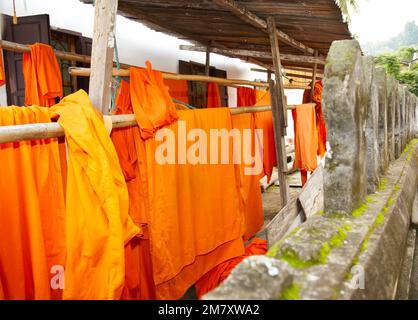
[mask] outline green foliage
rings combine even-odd
[[[335,2],[339,7],[343,15],[348,22],[350,22],[350,12],[349,8],[351,7],[353,10],[357,12],[358,10],[358,6],[356,2],[356,0],[336,0]]]
[[[418,96],[418,63],[416,62],[409,66],[408,62],[412,60],[415,52],[418,52],[418,47],[403,47],[392,53],[388,53],[379,55],[375,58],[375,62],[379,65],[384,67],[389,74],[394,76],[401,84],[405,84],[412,93]]]

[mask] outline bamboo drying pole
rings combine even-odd
[[[64,131],[59,123],[37,123],[33,124],[16,125],[4,126],[0,126],[0,143],[6,143],[37,139],[45,139],[65,136],[64,135]],[[104,116],[106,117],[110,117],[112,121],[112,128],[120,128],[136,126],[138,125],[134,114],[124,114],[122,115],[118,115]],[[248,107],[230,108],[231,114],[256,113],[258,112],[271,111],[271,106],[259,106],[255,107]],[[289,105],[288,109],[293,109],[297,106]]]
[[[269,87],[268,83],[251,81],[236,79],[226,79],[222,78],[199,75],[189,75],[166,73],[162,73],[164,79],[179,80],[197,81],[206,82],[212,82],[217,83],[223,85],[244,85],[262,87]],[[71,76],[82,76],[89,77],[91,72],[90,68],[70,67],[69,72]],[[114,76],[127,77],[131,76],[129,70],[123,69],[113,69],[112,75]]]

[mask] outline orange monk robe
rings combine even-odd
[[[25,83],[25,103],[27,106],[34,105],[39,105],[48,107],[55,104],[55,98],[62,98],[63,92],[61,74],[57,60],[51,46],[45,44],[37,43],[31,46],[31,53],[23,53],[23,71]]]
[[[221,99],[219,90],[219,86],[215,83],[208,83],[207,96],[207,108],[217,108],[221,107]]]
[[[67,258],[65,270],[65,287],[63,295],[63,299],[120,299],[125,279],[124,245],[141,232],[128,215],[128,194],[125,182],[115,149],[102,121],[96,114],[86,93],[81,90],[66,97],[58,104],[51,108],[51,114],[59,117],[58,121],[64,129],[68,146],[68,174],[66,196],[66,230]]]
[[[3,64],[2,50],[1,50],[0,51],[0,86],[4,85],[5,83],[5,78]],[[0,48],[1,49],[1,47]]]
[[[318,137],[316,121],[315,107],[308,104],[301,105],[298,105],[292,112],[294,122],[295,140],[295,158],[293,167],[304,171],[311,172],[315,170],[317,166],[317,155]]]
[[[167,86],[164,84],[161,72],[153,70],[150,62],[146,61],[146,69],[130,67],[130,93],[133,109],[140,128],[141,136],[144,139],[148,139],[154,136],[155,132],[162,127],[170,124],[178,118],[176,109],[168,90]]]
[[[60,299],[62,293],[63,277],[59,277],[60,273],[65,265],[65,210],[57,139],[43,139],[0,144],[0,162],[3,167],[0,180],[0,291],[3,299]],[[9,125],[20,125],[32,123],[51,123],[48,108],[33,106],[28,108],[14,107],[0,107],[0,126]]]
[[[129,214],[137,226],[141,227],[143,231],[143,236],[139,239],[134,237],[125,247],[125,284],[121,299],[155,299],[155,286],[153,282],[153,277],[151,261],[151,256],[149,250],[149,239],[147,227],[148,220],[146,216],[147,194],[145,193],[146,189],[141,184],[146,186],[147,180],[141,181],[141,176],[143,177],[146,173],[143,165],[140,166],[142,159],[138,161],[139,157],[143,157],[144,148],[144,144],[140,136],[139,127],[129,127],[113,129],[111,137],[114,144],[127,185],[129,196]],[[129,85],[126,81],[122,80],[116,98],[116,107],[115,114],[133,114],[130,98],[130,90]]]
[[[256,92],[254,89],[246,87],[239,87],[237,90],[237,105],[238,107],[247,106],[254,106],[256,102]]]
[[[313,97],[311,102],[310,94],[311,96],[311,91],[312,90],[308,89],[304,91],[303,99],[303,103],[307,103],[312,102],[316,103],[316,119],[318,134],[318,148],[317,153],[322,159],[326,152],[326,144],[327,136],[326,125],[323,114],[322,109],[322,94],[323,88],[322,81],[318,80],[315,84]]]
[[[199,299],[204,295],[218,287],[229,275],[236,266],[246,258],[250,256],[258,255],[262,255],[266,254],[267,250],[267,241],[258,238],[254,238],[250,244],[245,247],[245,251],[244,255],[234,258],[228,260],[220,264],[208,272],[200,279],[199,279],[195,285],[196,294]]]
[[[247,240],[253,236],[260,230],[264,223],[260,183],[259,179],[261,174],[245,174],[245,167],[249,168],[254,166],[254,164],[246,163],[244,153],[252,157],[256,157],[255,141],[256,137],[254,132],[255,126],[254,114],[248,113],[246,114],[237,114],[232,116],[232,124],[234,129],[238,129],[243,137],[245,128],[251,130],[251,143],[250,150],[244,146],[244,140],[242,137],[242,151],[241,164],[237,165],[239,173],[239,182],[240,190],[243,202],[243,207],[245,219],[245,230],[243,234],[244,239]]]
[[[168,88],[170,96],[175,99],[184,103],[189,104],[188,85],[188,81],[186,80],[180,80],[164,79],[164,83]]]
[[[189,140],[178,153],[179,144],[185,142],[186,137],[182,128],[185,124],[188,132],[192,129],[199,129],[204,131],[207,137],[210,137],[210,129],[224,129],[231,130],[231,116],[227,108],[179,111],[179,121],[173,123],[159,133],[168,135],[161,142],[151,139],[146,140],[146,147],[149,200],[149,227],[151,246],[152,264],[158,299],[179,299],[205,273],[223,261],[243,254],[244,248],[242,238],[244,222],[240,204],[240,196],[236,181],[236,171],[232,160],[226,164],[207,164],[200,162],[194,164],[195,156],[200,154],[195,148],[197,143]],[[175,164],[163,164],[164,147],[175,152]],[[232,138],[229,138],[231,143],[228,150],[232,159]],[[187,151],[192,162],[186,160]],[[218,153],[218,163],[220,163],[220,153]],[[222,148],[219,140],[218,148]]]
[[[268,181],[270,181],[274,166],[277,166],[276,153],[273,122],[272,111],[266,111],[264,112],[258,112],[254,114],[255,120],[255,129],[263,129],[263,167],[264,169],[263,174],[267,176]],[[260,90],[256,90],[256,92],[258,99],[255,106],[271,106],[270,95],[268,91]]]

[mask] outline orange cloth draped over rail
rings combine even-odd
[[[116,151],[102,121],[93,108],[87,94],[81,90],[62,99],[60,103],[52,107],[51,111],[54,116],[59,116],[58,122],[64,129],[68,147],[68,174],[66,196],[66,230],[67,258],[65,270],[65,287],[63,295],[63,299],[116,299],[120,298],[125,278],[124,247],[131,239],[140,233],[140,229],[134,224],[128,213],[128,194],[122,171],[120,167]]]
[[[63,94],[61,74],[59,66],[53,50],[49,45],[38,43],[30,46],[32,51],[23,53],[23,71],[25,83],[25,103],[27,106],[34,105],[39,105],[47,107],[52,106],[55,102],[55,98],[61,98]]]
[[[1,47],[0,48],[0,86],[4,85],[5,83],[5,77],[3,65],[3,59]]]
[[[267,177],[268,181],[270,181],[274,166],[277,166],[276,153],[273,122],[272,111],[266,111],[264,112],[258,112],[254,114],[255,120],[255,129],[263,129],[263,166],[264,170],[263,172]],[[255,106],[271,106],[270,95],[268,91],[260,90],[256,90],[256,92],[258,99]]]
[[[184,103],[189,104],[188,87],[188,81],[186,80],[180,80],[164,79],[165,86],[166,85],[169,89],[169,93],[171,97]]]
[[[140,239],[134,238],[125,246],[125,284],[121,299],[155,299],[155,286],[153,280],[153,276],[147,224],[148,220],[146,215],[147,211],[147,191],[145,146],[140,136],[139,127],[122,128],[114,129],[111,136],[116,149],[128,189],[129,197],[129,214],[137,226],[141,227],[143,235]],[[122,80],[118,92],[116,99],[116,107],[115,114],[133,114],[130,98],[129,84]]]
[[[159,128],[170,124],[178,118],[176,108],[169,94],[167,86],[164,83],[161,72],[153,70],[151,63],[147,60],[145,69],[130,67],[130,93],[133,110],[139,125],[142,139],[147,139],[151,138]]]
[[[220,264],[211,270],[207,273],[197,282],[195,286],[196,292],[197,297],[201,300],[202,296],[218,287],[229,275],[236,266],[246,258],[250,256],[257,255],[262,255],[266,254],[267,250],[267,241],[255,237],[249,245],[245,247],[245,254],[241,256],[234,258],[228,260]]]
[[[256,102],[256,90],[246,87],[239,87],[237,90],[237,105],[238,107],[247,106],[254,106]]]
[[[245,114],[237,114],[232,116],[232,120],[233,128],[239,130],[242,138],[241,149],[241,163],[238,167],[239,174],[238,172],[240,190],[243,202],[243,207],[245,219],[245,230],[243,235],[245,240],[247,240],[256,234],[260,230],[264,223],[260,184],[260,175],[263,169],[262,166],[262,159],[258,158],[257,162],[256,158],[260,154],[259,150],[256,150],[256,145],[255,143],[257,138],[254,131],[255,125],[254,114],[250,113]],[[248,138],[243,137],[246,134],[244,130],[250,130],[251,134],[250,139],[250,146],[246,145],[244,141]],[[254,173],[246,172],[245,171],[254,166]],[[252,157],[253,163],[250,163],[248,156]],[[257,167],[256,163],[259,162],[258,167]]]
[[[207,108],[217,108],[221,107],[221,99],[219,90],[219,86],[215,83],[208,83],[207,98]]]
[[[65,266],[65,235],[64,230],[65,212],[63,191],[57,139],[43,139],[0,144],[0,162],[3,168],[0,180],[0,289],[0,298],[9,299],[59,299],[62,293],[59,284],[63,284],[63,278],[54,278],[59,271],[52,266]],[[49,109],[35,106],[25,108],[13,107],[0,107],[0,125],[20,125],[32,123],[50,123]],[[51,281],[56,285],[50,286]]]
[[[294,168],[298,168],[302,170],[312,172],[317,168],[317,155],[318,137],[316,121],[315,107],[308,104],[303,104],[297,106],[292,112],[294,122],[295,140],[295,158],[293,166]]]
[[[151,245],[152,264],[158,299],[178,299],[203,275],[218,264],[231,258],[243,254],[244,248],[242,237],[244,224],[240,201],[239,191],[236,182],[237,178],[234,164],[209,164],[195,163],[195,156],[201,156],[204,163],[204,153],[197,152],[197,142],[186,141],[187,131],[191,140],[194,134],[206,134],[195,139],[203,143],[204,136],[210,137],[210,129],[224,129],[231,130],[231,116],[227,108],[197,110],[179,111],[179,120],[158,132],[162,142],[152,138],[145,141],[146,147],[149,201],[149,229]],[[177,164],[164,164],[164,155],[169,157],[174,156]],[[228,138],[231,142],[228,151],[232,160],[232,138]],[[219,140],[219,152],[222,146]],[[185,161],[188,153],[189,161]],[[220,152],[218,154],[220,163]]]
[[[318,135],[318,148],[317,153],[322,159],[326,152],[326,144],[327,136],[326,125],[323,114],[322,109],[322,94],[323,88],[322,81],[318,80],[315,84],[313,97],[312,102],[310,96],[311,93],[310,88],[304,91],[303,99],[303,103],[316,102],[316,120]]]

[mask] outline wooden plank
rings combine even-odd
[[[267,22],[253,13],[243,6],[232,0],[212,0],[213,2],[229,11],[242,20],[251,25],[263,31],[264,32],[269,33],[268,29]],[[275,34],[280,40],[288,45],[293,47],[301,51],[309,54],[313,54],[314,50],[308,47],[302,43],[292,38],[285,33],[281,31],[276,29]]]
[[[254,50],[234,49],[223,49],[212,47],[211,52],[224,55],[233,55],[243,57],[250,57],[264,59],[272,59],[272,54],[268,52],[258,51]],[[318,57],[301,55],[285,54],[281,54],[280,59],[284,61],[299,63],[314,64],[325,65],[325,57]],[[200,52],[206,52],[206,46],[180,45],[180,49],[182,50]]]
[[[93,106],[104,114],[108,114],[110,105],[110,91],[112,76],[113,62],[113,58],[115,43],[114,35],[118,0],[96,0],[95,5],[95,13],[92,43],[91,72],[89,86],[89,96]]]
[[[321,164],[318,167],[310,177],[299,195],[298,200],[306,218],[308,218],[324,209],[324,201],[323,178],[323,168]]]
[[[206,76],[210,76],[210,55],[211,49],[210,51],[210,46],[208,45],[206,49],[206,53],[205,68],[205,74]]]

